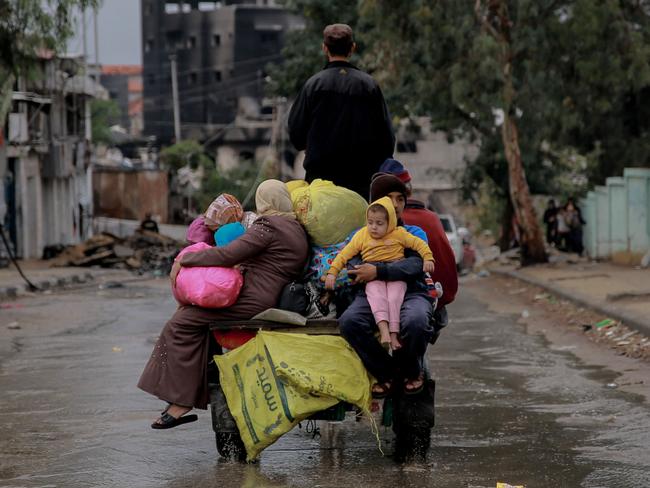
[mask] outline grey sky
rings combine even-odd
[[[99,41],[99,59],[102,64],[141,64],[141,37],[140,0],[103,0],[102,5],[98,13]],[[92,11],[87,11],[86,15],[88,58],[91,63],[95,63],[93,24]],[[77,17],[76,35],[68,44],[69,53],[82,53],[83,47],[81,21],[80,13]]]

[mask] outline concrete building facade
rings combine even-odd
[[[204,140],[242,116],[246,118],[262,118],[271,110],[263,104],[263,88],[266,64],[280,61],[285,32],[302,27],[305,23],[302,19],[269,0],[249,0],[213,2],[141,0],[142,24],[144,103],[144,123],[146,135],[155,135],[162,144],[170,143],[174,137],[174,126],[170,56],[176,56],[181,128],[181,137]]]
[[[0,218],[15,253],[20,258],[40,258],[46,246],[76,244],[89,236],[92,211],[91,178],[90,173],[91,149],[88,141],[90,130],[90,112],[88,106],[91,100],[101,89],[93,80],[83,74],[81,58],[42,58],[39,67],[40,75],[33,80],[18,79],[13,88],[11,105],[0,141],[0,174],[3,184],[0,188]]]

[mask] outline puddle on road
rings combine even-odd
[[[217,487],[425,487],[491,487],[499,480],[531,487],[649,487],[650,411],[636,396],[602,387],[614,379],[610,371],[581,365],[568,351],[552,351],[541,337],[528,335],[511,318],[488,313],[466,293],[450,312],[460,318],[450,326],[428,355],[437,381],[437,425],[433,432],[432,448],[426,462],[399,466],[389,457],[382,457],[366,422],[320,423],[321,436],[314,439],[305,429],[295,429],[265,451],[257,464],[245,465],[218,460],[208,412],[199,412],[199,422],[167,431],[153,431],[149,426],[162,404],[134,387],[152,348],[148,338],[157,336],[164,322],[160,307],[173,308],[173,302],[159,300],[160,289],[152,291],[143,299],[121,298],[120,321],[96,327],[105,317],[94,317],[90,308],[85,333],[26,338],[28,347],[5,364],[0,380],[3,437],[0,441],[0,487],[122,486],[186,488]],[[393,448],[390,429],[380,429],[389,454]],[[111,351],[116,344],[124,350],[118,354]],[[104,290],[115,294],[126,289]]]

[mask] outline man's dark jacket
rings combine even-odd
[[[307,181],[322,178],[356,191],[367,199],[371,176],[376,172],[385,159],[392,156],[395,140],[387,108],[380,88],[370,75],[343,61],[335,61],[327,64],[323,70],[310,78],[303,87],[292,107],[289,117],[289,132],[291,141],[298,150],[306,150],[304,165]]]

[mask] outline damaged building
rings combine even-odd
[[[106,95],[104,90],[83,72],[83,58],[59,57],[42,53],[38,67],[39,74],[32,79],[18,78],[13,88],[10,111],[4,124],[4,133],[0,135],[0,174],[3,184],[0,188],[0,220],[16,255],[22,259],[41,258],[46,247],[75,244],[85,239],[91,233],[92,200],[90,166],[91,161],[90,134],[90,101],[98,94]]]
[[[267,135],[272,107],[264,102],[264,88],[265,68],[268,63],[280,61],[285,32],[304,27],[304,20],[270,0],[234,0],[218,2],[141,0],[142,24],[144,103],[144,125],[146,135],[155,135],[164,146],[174,141],[174,123],[172,89],[172,59],[175,59],[178,86],[181,138],[204,141],[219,136],[219,132],[235,127],[245,128],[253,122],[259,130],[259,121],[267,124],[260,131]],[[264,141],[250,141],[255,145],[261,143],[268,144],[268,138]]]

